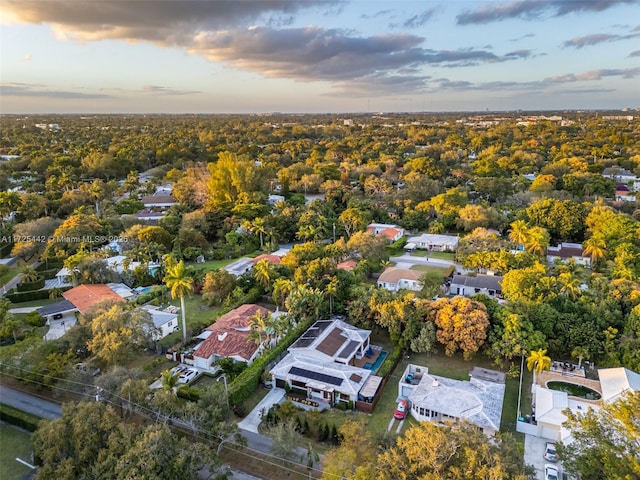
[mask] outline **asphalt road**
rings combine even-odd
[[[5,404],[42,418],[49,419],[59,418],[62,414],[60,405],[56,403],[46,400],[0,385],[0,403]]]

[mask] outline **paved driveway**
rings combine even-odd
[[[273,405],[279,403],[283,400],[285,393],[284,389],[277,388],[273,388],[259,403],[242,421],[238,423],[238,428],[255,433],[258,433],[258,427],[261,422],[261,417],[262,413],[266,413]]]
[[[548,440],[531,435],[525,434],[525,446],[524,459],[525,463],[535,466],[536,472],[536,480],[544,480],[544,465],[549,462],[543,458],[545,445]],[[562,473],[562,468],[560,462],[557,462],[553,464],[558,467],[561,475]]]

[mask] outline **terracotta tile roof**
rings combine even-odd
[[[358,263],[354,260],[347,260],[337,264],[336,268],[349,271],[353,269],[357,264]]]
[[[386,228],[386,229],[380,232],[379,231],[379,235],[383,236],[389,239],[392,239],[402,231],[395,228]]]
[[[383,273],[379,276],[378,282],[384,282],[393,284],[397,283],[401,280],[412,280],[416,281],[421,279],[423,272],[411,270],[392,267],[387,267]]]
[[[118,301],[124,301],[124,299],[104,284],[83,284],[62,293],[63,297],[70,302],[82,313],[84,313],[96,304],[108,299]]]
[[[281,259],[279,256],[275,255],[266,254],[262,254],[251,260],[254,264],[266,259],[270,264],[276,264],[276,265],[281,263]]]
[[[215,323],[205,329],[212,332],[207,339],[203,341],[194,353],[194,356],[207,359],[214,355],[222,357],[239,357],[249,361],[255,353],[258,347],[255,343],[249,340],[249,322],[251,318],[255,313],[259,312],[264,315],[270,311],[262,306],[251,304],[246,304],[235,309],[218,318]]]

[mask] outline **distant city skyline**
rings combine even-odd
[[[0,113],[260,113],[273,112],[300,113],[600,109],[640,108],[640,0],[524,0],[489,2],[478,1],[278,0],[212,1],[200,0],[45,0],[0,0]]]

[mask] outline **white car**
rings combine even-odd
[[[550,464],[545,464],[544,469],[544,480],[560,480],[558,467],[554,465]]]
[[[551,462],[555,462],[558,460],[557,455],[555,444],[556,443],[550,442],[545,443],[545,448],[543,456],[545,459]]]
[[[188,383],[192,380],[197,376],[198,372],[197,370],[189,369],[185,372],[180,374],[178,381],[180,383]]]

